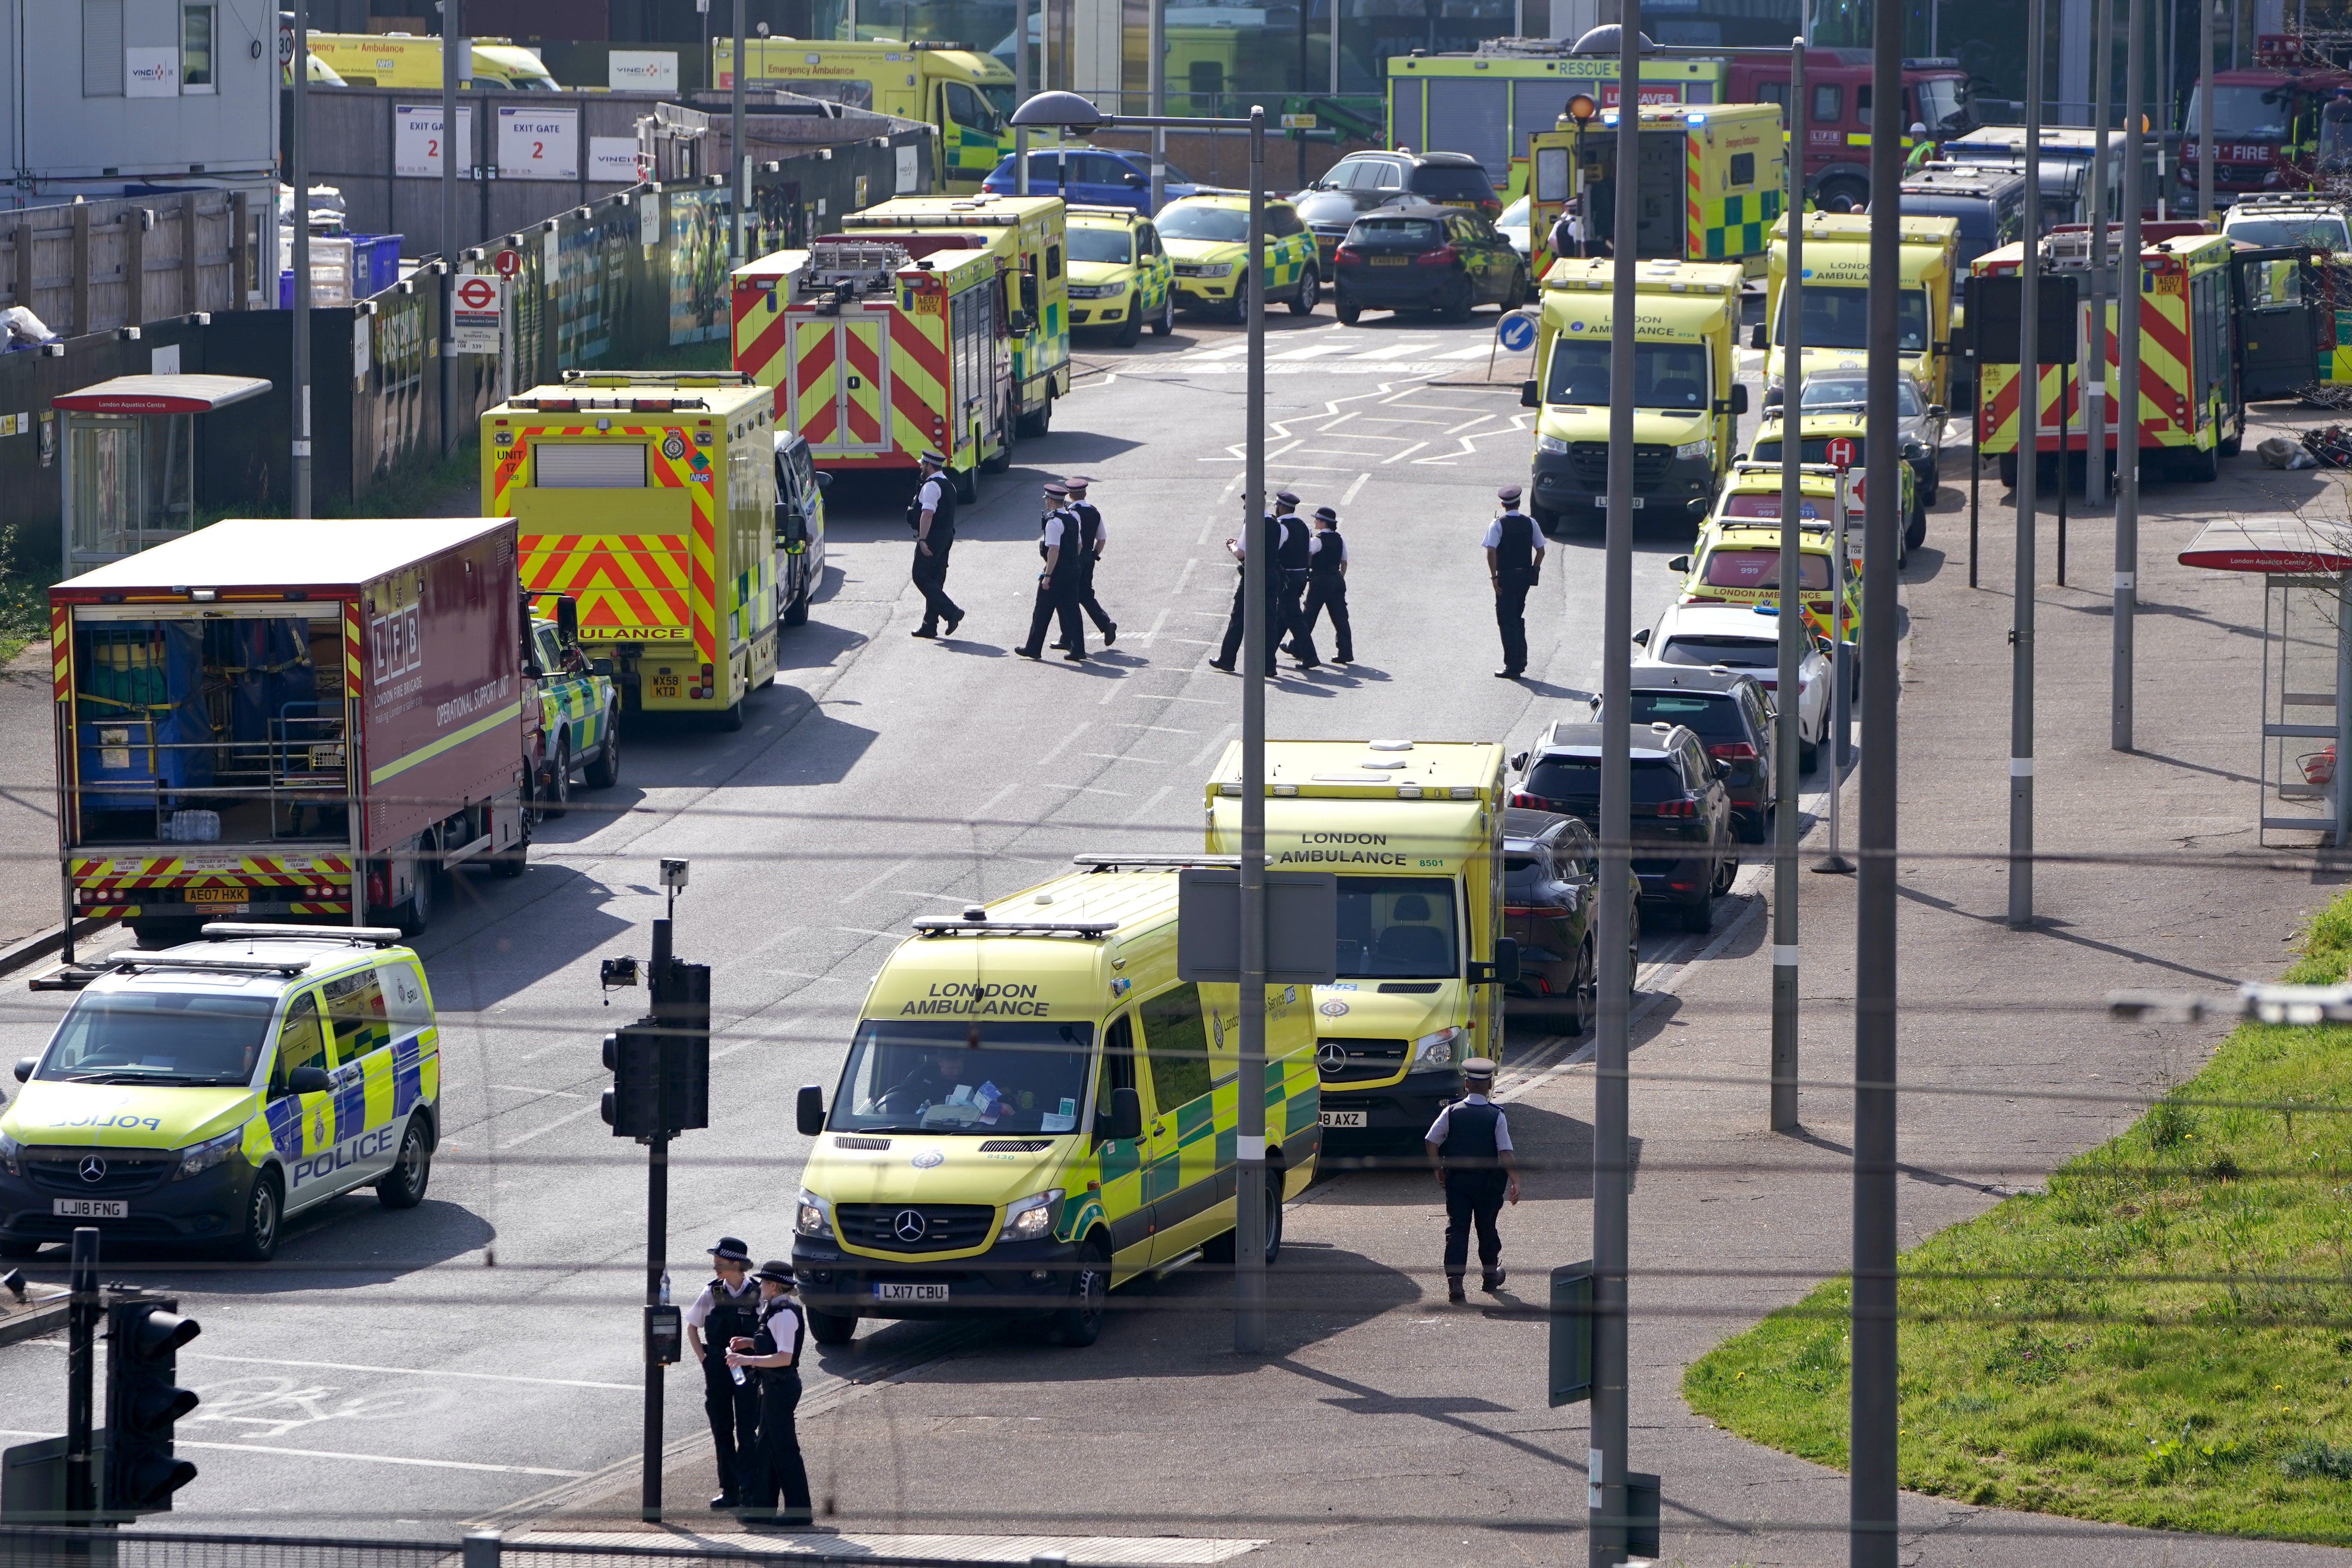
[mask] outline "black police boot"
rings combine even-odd
[[[1466,1297],[1463,1277],[1459,1275],[1448,1275],[1447,1279],[1448,1294],[1447,1298],[1450,1304],[1461,1304],[1466,1302]]]
[[[1486,1293],[1496,1294],[1506,1281],[1507,1272],[1506,1268],[1499,1267],[1482,1272],[1482,1289]]]
[[[723,1491],[709,1500],[709,1507],[715,1510],[732,1510],[738,1506],[738,1500],[730,1493]]]

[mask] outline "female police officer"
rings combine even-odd
[[[761,1400],[758,1444],[748,1483],[740,1493],[740,1510],[748,1520],[771,1520],[782,1524],[807,1524],[814,1519],[810,1489],[796,1435],[794,1414],[802,1391],[798,1363],[805,1331],[804,1314],[793,1295],[794,1271],[789,1261],[768,1261],[754,1272],[761,1295],[755,1334],[737,1337],[726,1359],[729,1366],[752,1369],[758,1382]],[[781,1488],[783,1509],[776,1507]]]

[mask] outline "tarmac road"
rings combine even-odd
[[[578,1494],[639,1451],[638,1312],[645,1251],[643,1157],[598,1120],[599,1039],[643,1002],[598,994],[596,960],[648,949],[656,857],[688,858],[693,883],[677,904],[678,953],[714,966],[713,1125],[674,1146],[668,1249],[679,1301],[707,1279],[698,1250],[722,1231],[781,1256],[803,1146],[786,1109],[799,1083],[832,1084],[865,985],[910,919],[1056,875],[1076,850],[1193,847],[1203,773],[1238,727],[1239,681],[1202,667],[1223,626],[1233,576],[1221,542],[1240,521],[1242,332],[1189,324],[1126,353],[1081,343],[1087,371],[1054,421],[961,514],[950,589],[971,616],[953,641],[917,641],[901,485],[834,487],[826,580],[809,625],[785,635],[785,670],[734,736],[643,724],[630,731],[622,782],[541,831],[529,874],[512,884],[464,874],[421,943],[443,1020],[445,1145],[424,1207],[394,1215],[362,1193],[294,1224],[277,1265],[262,1271],[171,1256],[108,1255],[104,1273],[173,1292],[205,1328],[182,1366],[205,1403],[180,1428],[203,1475],[181,1498],[175,1525],[446,1538],[461,1520],[525,1517],[541,1493]],[[1503,683],[1479,540],[1497,483],[1525,479],[1529,437],[1508,357],[1486,384],[1493,317],[1461,326],[1270,317],[1270,479],[1340,510],[1355,558],[1349,583],[1360,663],[1279,679],[1268,699],[1273,735],[1529,739],[1598,679],[1599,530],[1559,542],[1529,609],[1530,677]],[[1114,531],[1099,586],[1121,626],[1117,646],[1081,668],[1011,658],[1029,615],[1038,484],[1082,470]],[[853,1347],[818,1354],[809,1396],[950,1354],[974,1337],[956,1328],[869,1324]],[[10,1442],[63,1428],[63,1351],[55,1337],[0,1351],[0,1403]],[[1643,527],[1634,571],[1638,626],[1671,597],[1664,561],[1690,542],[1680,518]],[[63,1002],[16,989],[0,1000],[0,1060],[37,1049]],[[688,1447],[700,1431],[698,1374],[669,1375],[667,1432]],[[1066,1362],[1063,1374],[1108,1375],[1151,1352],[1130,1341]],[[1701,939],[1654,934],[1644,956],[1654,966],[1685,959]],[[669,1500],[699,1506],[684,1477]],[[30,1271],[62,1276],[55,1251]]]

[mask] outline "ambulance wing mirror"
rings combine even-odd
[[[1006,323],[1008,331],[1014,335],[1026,335],[1033,328],[1033,317],[1029,311],[1016,310],[1008,314]]]
[[[803,1136],[814,1137],[823,1132],[824,1121],[824,1096],[821,1088],[815,1085],[803,1085],[798,1090],[796,1101],[796,1122],[799,1132]]]
[[[1734,383],[1728,401],[1728,412],[1735,416],[1745,415],[1748,410],[1748,388],[1744,383]]]
[[[288,1089],[296,1094],[320,1093],[331,1090],[332,1081],[330,1075],[325,1069],[315,1067],[298,1067],[289,1070],[286,1079]]]
[[[1469,982],[1473,984],[1510,984],[1517,983],[1521,976],[1519,948],[1515,939],[1496,938],[1495,945],[1495,955],[1492,962],[1473,962],[1470,966]]]
[[[556,618],[560,642],[567,647],[578,644],[578,615],[576,600],[572,595],[565,595],[555,598]]]
[[[1108,1137],[1114,1140],[1131,1141],[1140,1138],[1142,1131],[1142,1117],[1139,1092],[1134,1087],[1121,1086],[1113,1089],[1109,1121]]]
[[[1762,350],[1768,347],[1766,324],[1759,322],[1751,330],[1749,345],[1752,349]]]
[[[1666,569],[1676,574],[1685,574],[1690,570],[1691,563],[1689,555],[1684,554],[1671,559],[1666,564]]]
[[[1524,407],[1534,408],[1542,406],[1537,381],[1532,378],[1522,382],[1520,388],[1520,405]]]
[[[15,1077],[18,1082],[27,1082],[37,1067],[38,1058],[33,1055],[19,1058],[15,1065]]]
[[[828,472],[818,469],[814,475],[816,482],[820,491],[828,490],[835,476]]]

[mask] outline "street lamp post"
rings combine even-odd
[[[1254,105],[1247,119],[1111,115],[1074,91],[1040,92],[1019,105],[1011,121],[1016,131],[1043,128],[1089,134],[1116,126],[1246,131],[1250,144],[1250,197],[1245,273],[1236,285],[1247,322],[1244,538],[1250,542],[1244,560],[1242,841],[1239,868],[1241,963],[1238,1082],[1245,1087],[1263,1084],[1265,1074],[1265,683],[1267,673],[1265,574],[1273,570],[1260,522],[1265,511],[1264,267],[1265,111]],[[1234,1331],[1236,1352],[1256,1353],[1265,1348],[1266,1148],[1264,1093],[1244,1091],[1238,1096]]]

